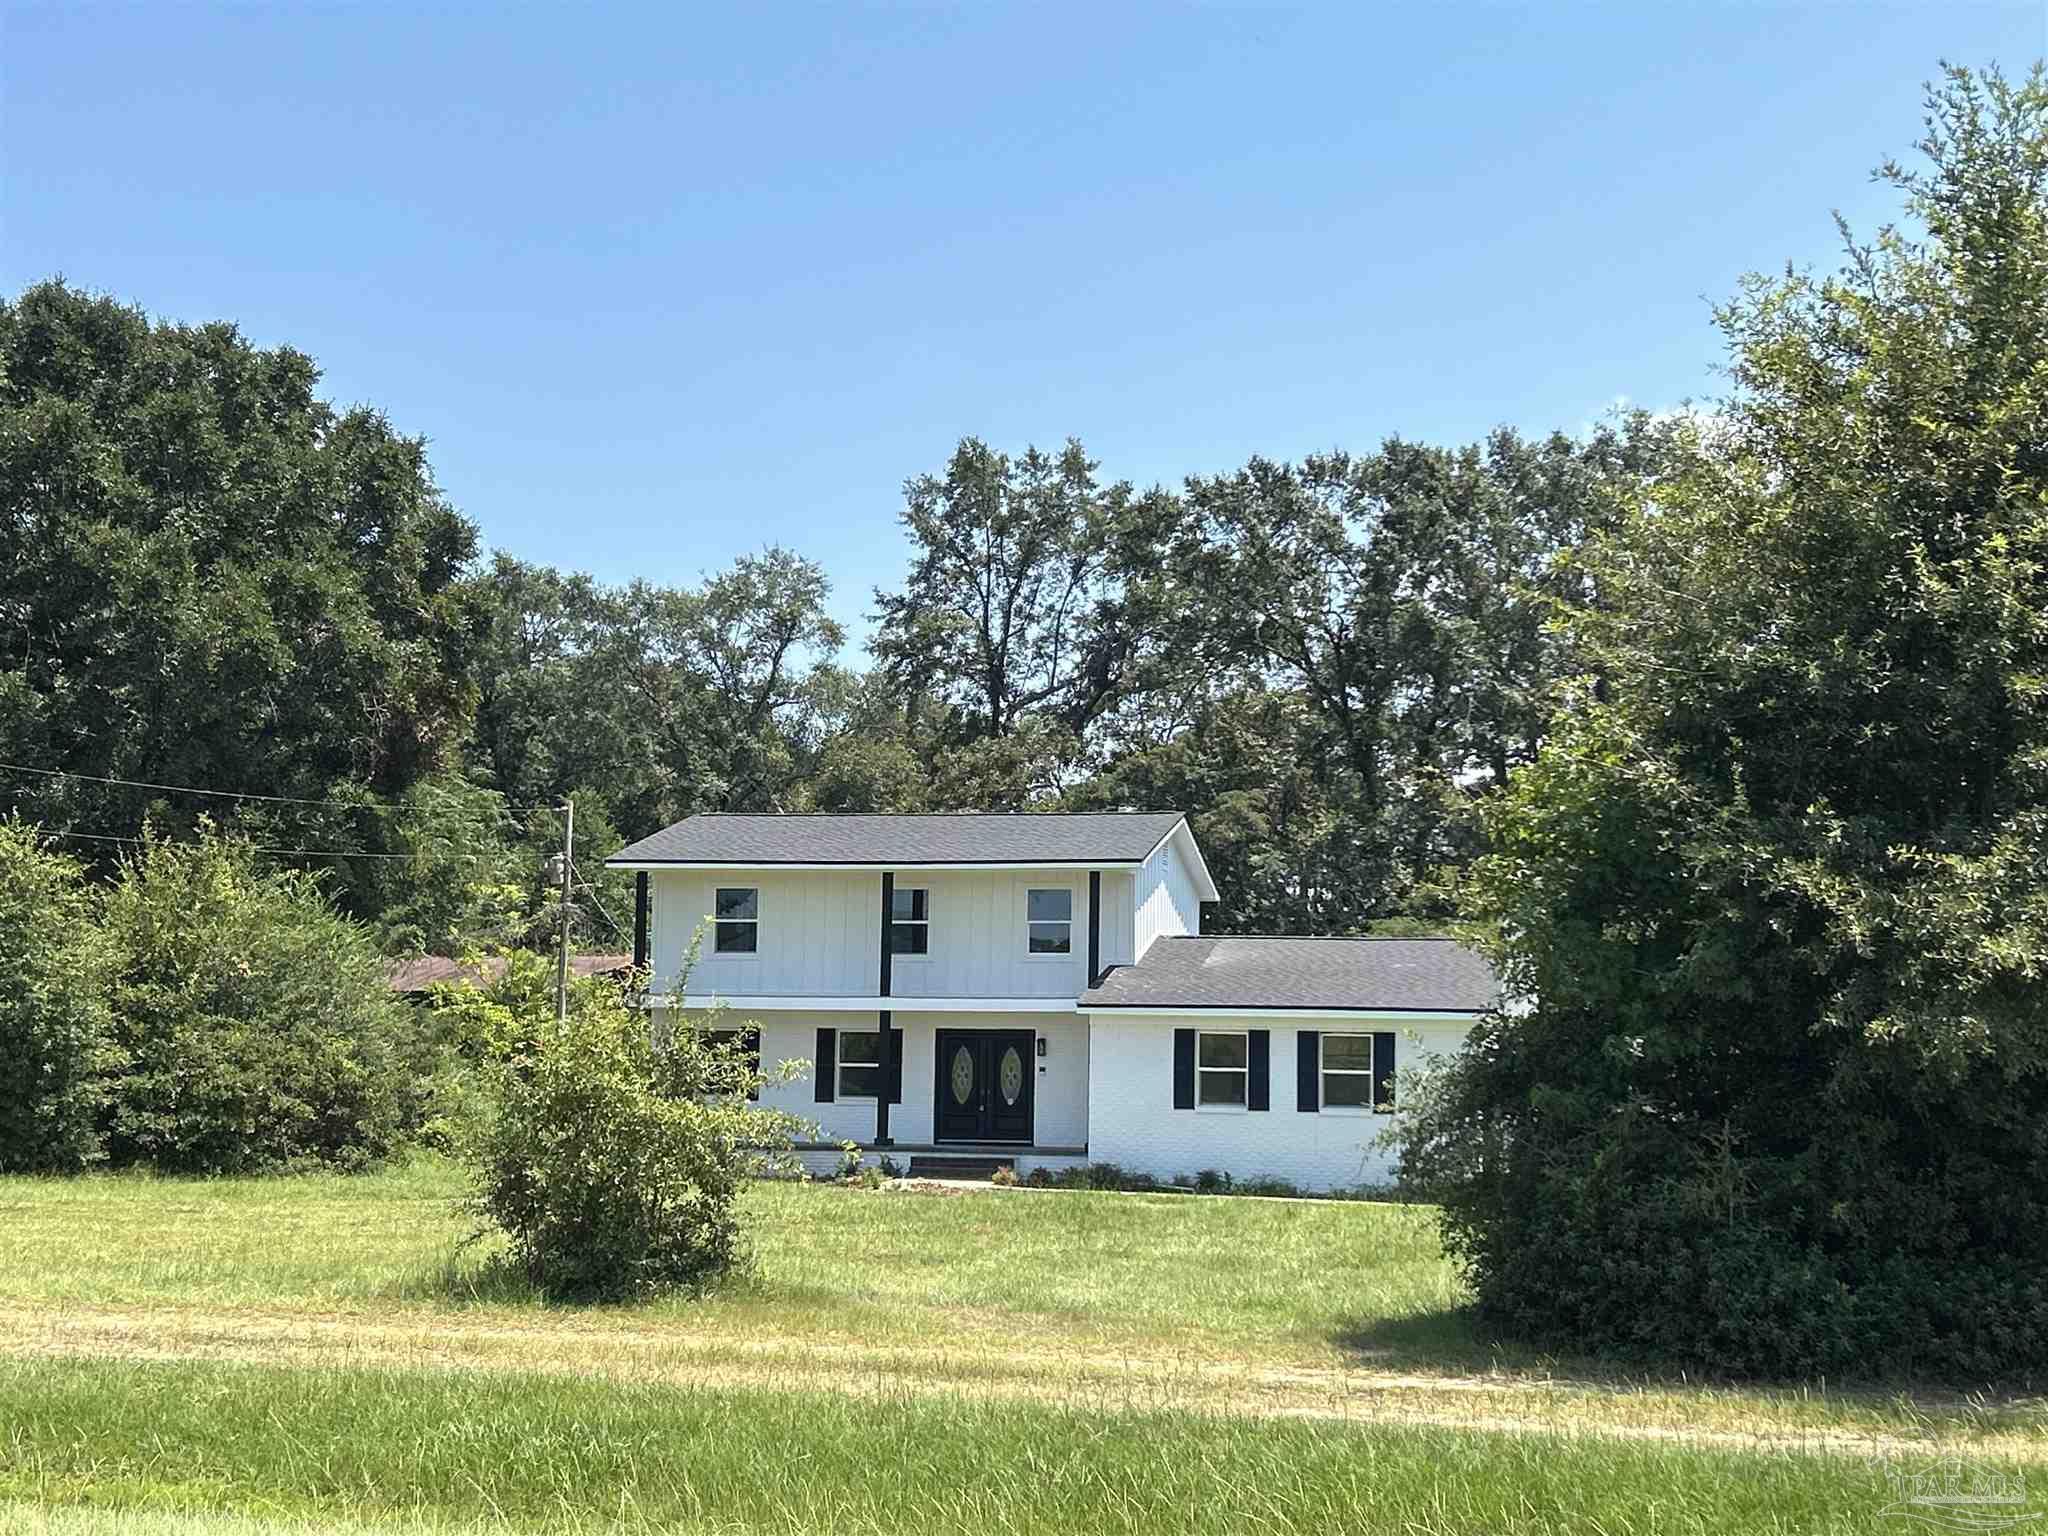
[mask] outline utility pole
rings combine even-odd
[[[564,840],[561,858],[561,882],[558,966],[556,986],[556,1012],[558,1025],[566,1021],[566,1014],[573,870],[573,799],[562,806],[564,822]]]

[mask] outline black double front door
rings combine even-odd
[[[1033,1138],[1034,1036],[1030,1030],[939,1030],[936,1034],[936,1141],[1031,1143]]]

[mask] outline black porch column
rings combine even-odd
[[[880,1148],[892,1145],[889,1123],[891,1084],[896,1080],[895,1053],[898,1048],[897,1033],[892,1027],[892,1015],[888,1009],[878,1012],[880,1080],[877,1095],[875,1145]],[[881,879],[881,894],[878,992],[882,999],[890,997],[892,976],[891,931],[894,885],[893,872],[884,872]]]
[[[1087,971],[1086,985],[1092,988],[1100,979],[1100,951],[1101,929],[1100,917],[1101,871],[1089,871],[1089,899]]]

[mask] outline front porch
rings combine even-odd
[[[795,1010],[759,1013],[762,1065],[771,1074],[786,1061],[808,1063],[799,1078],[764,1089],[763,1102],[797,1115],[816,1128],[797,1148],[806,1167],[818,1174],[836,1169],[844,1143],[853,1142],[872,1160],[887,1155],[902,1164],[914,1156],[1010,1160],[1018,1170],[1076,1165],[1087,1160],[1089,1024],[1085,1017],[1069,1014],[948,1011],[894,1011],[886,1042],[876,1014]]]
[[[1006,1166],[1023,1178],[1040,1167],[1052,1171],[1086,1165],[1088,1159],[1086,1144],[1022,1146],[1003,1142],[893,1142],[879,1146],[871,1140],[856,1143],[863,1155],[864,1166],[877,1166],[887,1157],[907,1177],[986,1178]],[[801,1140],[794,1145],[800,1162],[813,1177],[826,1177],[838,1172],[844,1153],[843,1144]]]

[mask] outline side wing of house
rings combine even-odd
[[[1475,1022],[1498,1002],[1494,980],[1483,958],[1448,940],[1237,938],[1169,935],[1156,940],[1144,961],[1106,976],[1078,1005],[1089,1016],[1089,1157],[1175,1182],[1212,1171],[1241,1180],[1271,1176],[1310,1190],[1391,1182],[1397,1153],[1381,1142],[1404,1079],[1458,1050]]]
[[[1321,1017],[1312,1020],[1207,1011],[1142,1017],[1097,1013],[1090,1019],[1089,1157],[1176,1182],[1216,1170],[1240,1181],[1272,1176],[1311,1191],[1392,1183],[1397,1155],[1379,1143],[1399,1091],[1398,1079],[1460,1049],[1472,1022],[1423,1016]]]

